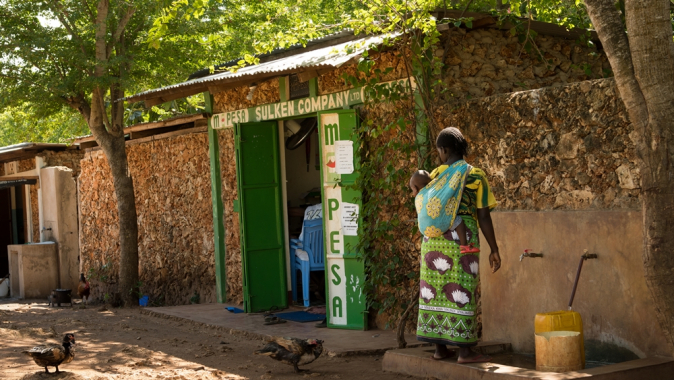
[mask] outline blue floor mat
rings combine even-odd
[[[325,314],[314,314],[303,311],[298,311],[294,312],[276,313],[274,315],[281,319],[297,322],[303,322],[301,323],[310,322],[316,322],[321,321],[326,318]]]
[[[244,311],[244,310],[234,307],[225,307],[225,309],[231,312],[236,314],[239,313],[243,313]]]

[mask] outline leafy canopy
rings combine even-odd
[[[503,13],[557,24],[571,28],[575,27],[586,28],[590,25],[582,0],[514,0],[505,5],[495,0],[461,0],[457,1],[437,0],[225,0],[176,0],[163,10],[161,16],[155,19],[148,37],[149,44],[156,48],[177,37],[172,31],[175,24],[183,20],[196,19],[214,21],[221,26],[217,33],[222,40],[229,59],[243,58],[250,63],[254,62],[252,56],[266,53],[278,48],[284,48],[297,43],[305,44],[308,40],[351,28],[356,32],[373,33],[416,28],[425,29],[436,22],[429,14],[440,9],[453,9],[462,11]],[[205,18],[207,11],[213,12]]]
[[[224,59],[220,28],[209,10],[204,10],[202,19],[177,19],[168,34],[169,38],[157,48],[150,48],[146,42],[153,20],[161,15],[162,9],[170,5],[170,1],[142,0],[129,1],[109,0],[109,13],[105,21],[108,32],[102,42],[118,41],[110,45],[107,62],[102,65],[95,55],[97,6],[106,1],[78,0],[41,1],[4,0],[0,2],[0,91],[4,94],[0,99],[0,129],[27,129],[25,120],[33,120],[36,128],[48,128],[34,133],[10,133],[16,138],[45,139],[49,141],[62,141],[68,129],[72,135],[81,133],[81,125],[72,118],[79,110],[72,109],[73,99],[80,98],[90,102],[93,87],[109,88],[113,86],[122,89],[122,94],[133,93],[182,81],[192,72],[207,65],[214,60]],[[128,116],[134,116],[139,105],[131,105],[127,111]],[[105,108],[110,112],[111,99],[108,91],[105,98]],[[50,121],[69,124],[67,128],[52,126]],[[126,119],[129,123],[140,121],[137,116]],[[62,129],[64,133],[52,133]]]

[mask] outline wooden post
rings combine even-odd
[[[280,102],[284,102],[288,101],[289,95],[289,83],[288,76],[278,77],[279,83],[279,88]]]
[[[310,97],[314,97],[318,96],[318,85],[317,78],[313,78],[309,79],[309,85]]]
[[[215,254],[215,265],[217,300],[218,304],[227,302],[226,285],[226,247],[225,240],[226,238],[224,222],[224,212],[222,198],[222,184],[220,172],[219,149],[219,145],[217,131],[211,127],[211,119],[209,116],[208,122],[209,157],[210,161],[212,199],[213,211],[213,223]],[[213,114],[213,98],[209,92],[204,92],[205,106],[205,112],[209,114]]]

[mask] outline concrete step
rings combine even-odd
[[[510,353],[511,347],[509,343],[493,342],[483,342],[475,350],[493,357],[493,361],[489,363],[459,364],[453,359],[438,361],[431,359],[435,349],[431,347],[421,347],[387,351],[382,362],[383,371],[399,373],[418,377],[448,380],[518,380],[527,379],[550,380],[584,379],[599,380],[638,380],[674,379],[674,358],[650,358],[642,359],[574,372],[559,373],[541,372],[534,370],[536,360],[531,357]]]

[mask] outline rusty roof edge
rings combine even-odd
[[[39,143],[26,142],[22,143],[6,146],[0,148],[0,154],[22,150],[26,150],[53,149],[67,149],[69,145],[60,143]]]
[[[342,45],[346,46],[351,43],[357,43],[362,42],[367,45],[357,48],[355,53],[348,53],[343,56],[349,56],[355,54],[360,54],[365,50],[371,46],[380,44],[386,38],[394,38],[400,35],[400,33],[390,33],[382,35],[371,35],[357,39],[348,39],[344,42],[337,44],[325,46],[315,50],[303,51],[285,57],[270,61],[262,62],[256,65],[244,66],[227,79],[239,78],[243,78],[247,75],[251,75],[262,67],[270,67],[269,73],[288,71],[282,68],[274,69],[273,63],[292,57],[310,54],[322,49],[336,48]],[[158,98],[167,93],[182,88],[193,88],[202,89],[208,86],[207,83],[216,82],[223,79],[223,75],[231,74],[227,71],[200,78],[197,78],[180,83],[142,92],[116,100],[117,101],[137,101]],[[322,61],[304,66],[298,66],[291,69],[294,70],[299,70],[311,67],[329,66],[338,67],[342,64],[341,62],[333,64]],[[332,59],[338,60],[344,58],[336,54]],[[382,39],[378,43],[376,39]]]
[[[205,113],[197,113],[195,114],[191,114],[181,115],[171,118],[163,120],[151,122],[144,122],[131,125],[124,128],[125,134],[128,132],[132,132],[134,128],[145,127],[142,129],[154,129],[187,123],[208,118]],[[88,135],[78,136],[73,139],[74,143],[78,144],[84,142],[94,141],[95,137],[91,134]]]

